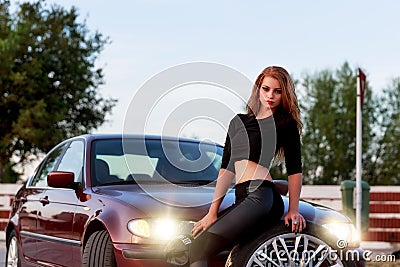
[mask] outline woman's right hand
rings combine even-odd
[[[217,220],[217,214],[212,213],[208,212],[202,219],[195,223],[193,228],[192,231],[192,236],[195,237],[202,231],[206,230],[209,227]]]

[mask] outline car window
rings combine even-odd
[[[144,140],[126,139],[122,142],[121,140],[96,140],[93,145],[92,166],[93,179],[92,184],[97,185],[134,181],[164,182],[166,181],[174,183],[191,183],[196,184],[201,183],[208,184],[216,180],[221,163],[223,149],[219,146],[209,143],[168,140]]]
[[[36,174],[30,185],[30,186],[39,187],[47,187],[47,174],[51,172],[55,167],[57,163],[62,155],[64,149],[68,144],[66,143],[56,148],[46,157],[41,165],[40,169]]]
[[[84,155],[84,145],[83,141],[79,140],[71,142],[69,146],[65,152],[58,166],[57,171],[61,171],[72,172],[74,173],[74,181],[77,182],[81,182],[82,180],[82,174]]]

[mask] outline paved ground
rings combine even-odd
[[[5,243],[4,241],[0,241],[0,266],[5,266],[5,258],[6,252]]]
[[[391,259],[390,258],[391,253],[396,250],[400,250],[400,243],[393,247],[393,244],[382,242],[363,242],[361,245],[364,249],[373,252],[370,256],[370,260],[376,260],[367,263],[367,267],[394,267],[400,265],[400,259],[395,262],[388,262],[387,259]],[[0,267],[5,266],[5,258],[6,254],[5,233],[2,231],[0,231]],[[377,259],[382,261],[378,262],[376,261]],[[383,261],[384,258],[386,261]]]
[[[0,267],[5,266],[5,260],[6,250],[5,246],[6,248],[5,239],[5,233],[2,231],[0,231]]]

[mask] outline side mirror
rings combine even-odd
[[[74,182],[74,173],[70,172],[59,172],[55,171],[57,172],[50,172],[47,176],[47,182],[48,186],[56,188],[70,188],[75,189],[76,186]]]

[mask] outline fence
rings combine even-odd
[[[376,187],[372,187],[370,194],[370,208],[369,227],[368,232],[364,233],[363,240],[368,241],[400,242],[400,187],[390,186],[385,187],[383,186]]]
[[[15,194],[21,186],[20,184],[0,184],[0,231],[1,231],[6,227],[9,216],[11,210],[11,206],[14,199]]]

